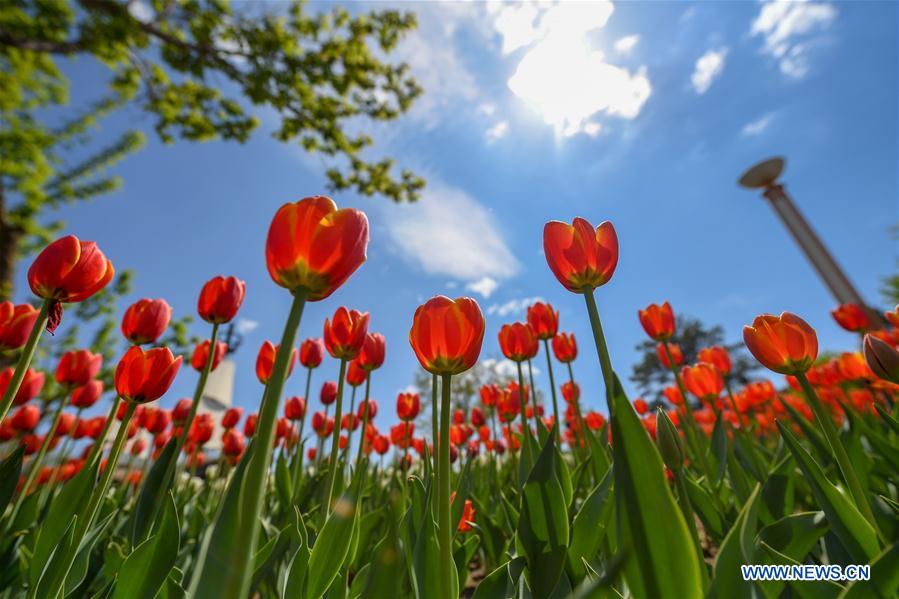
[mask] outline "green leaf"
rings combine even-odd
[[[777,551],[796,561],[803,561],[807,555],[818,541],[830,528],[823,511],[805,512],[786,516],[762,529],[759,534],[759,539]]]
[[[716,507],[713,499],[708,491],[691,477],[685,469],[683,473],[685,485],[690,502],[706,529],[709,535],[716,539],[722,539],[726,532],[724,519]]]
[[[303,519],[298,507],[294,506],[295,529],[299,541],[297,549],[288,565],[288,574],[286,578],[284,590],[282,596],[288,598],[301,597],[308,567],[310,552],[308,545],[308,536]]]
[[[408,596],[408,592],[403,592],[404,588],[406,568],[404,561],[404,556],[395,522],[395,509],[388,509],[386,517],[388,525],[385,537],[375,546],[373,554],[375,558],[366,566],[369,566],[362,597],[395,597]]]
[[[418,599],[427,599],[431,597],[439,597],[441,593],[440,579],[441,563],[439,544],[436,526],[433,515],[433,504],[431,500],[431,495],[434,491],[434,485],[428,484],[425,494],[422,500],[421,520],[417,525],[417,535],[412,555],[412,583],[414,596]]]
[[[718,597],[725,599],[732,597],[750,597],[754,595],[754,584],[743,579],[740,565],[756,564],[755,537],[758,519],[758,499],[761,487],[757,484],[744,505],[736,521],[721,544],[715,561],[714,570],[715,575],[709,593],[710,597]]]
[[[866,599],[872,597],[885,598],[896,597],[899,593],[899,543],[895,543],[873,560],[870,565],[870,579],[866,581],[861,580],[850,583],[841,595],[839,599]]]
[[[45,598],[55,597],[59,595],[68,565],[68,557],[75,549],[75,535],[78,518],[76,514],[71,519],[58,542],[53,548],[46,562],[40,564],[41,568],[38,577],[35,596]]]
[[[95,485],[99,460],[95,460],[92,464],[85,465],[79,473],[63,486],[59,494],[55,497],[45,518],[38,531],[29,572],[29,581],[32,586],[36,585],[41,574],[56,546],[64,541],[63,536],[69,528],[75,514],[81,513],[82,509],[86,506]]]
[[[514,599],[517,595],[518,582],[526,563],[525,557],[517,557],[498,567],[480,582],[473,595],[472,599]]]
[[[3,514],[14,494],[21,475],[23,458],[25,449],[25,445],[19,445],[16,449],[7,456],[0,465],[0,515]]]
[[[174,465],[178,457],[176,452],[177,438],[172,438],[165,446],[162,452],[152,465],[141,487],[140,491],[131,520],[130,540],[133,547],[144,541],[150,533],[151,526],[157,517],[160,507],[166,504],[165,496],[171,485],[171,475],[166,476],[169,471],[174,472]]]
[[[465,503],[471,492],[472,481],[471,478],[471,465],[473,460],[467,460],[459,477],[455,491],[455,495],[451,504],[451,521],[454,525],[454,537],[458,532],[458,526],[461,521]]]
[[[624,568],[624,576],[633,595],[637,597],[701,597],[703,593],[700,565],[689,530],[665,477],[661,458],[655,446],[624,393],[616,376],[613,385],[607,391],[607,399],[614,407],[611,421],[613,437],[614,485],[621,545],[627,556]]]
[[[175,565],[180,547],[180,527],[174,497],[170,492],[163,508],[160,522],[156,528],[156,533],[135,548],[125,561],[118,573],[113,599],[153,599],[157,593],[165,584],[170,572]]]
[[[839,539],[856,563],[867,563],[879,553],[879,544],[875,531],[864,518],[849,498],[826,478],[821,468],[800,444],[786,426],[777,421],[782,436],[804,475],[819,506],[824,512],[833,532]]]
[[[456,568],[456,573],[458,581],[456,588],[465,588],[468,577],[468,566],[472,559],[479,543],[479,538],[475,535],[469,534],[453,553],[453,557]]]
[[[727,463],[727,458],[728,448],[726,427],[721,412],[719,412],[713,429],[709,451],[716,465],[714,482],[716,488],[721,482]]]
[[[582,560],[591,560],[596,554],[605,535],[608,520],[611,515],[613,503],[610,499],[610,493],[613,474],[609,471],[602,480],[592,491],[583,502],[571,526],[571,539],[567,554],[567,569],[573,581],[578,584],[586,575],[586,569]]]
[[[279,452],[275,468],[275,485],[279,501],[282,508],[286,511],[291,502],[293,490],[293,483],[290,471],[284,452]]]
[[[564,568],[569,536],[569,527],[564,495],[554,467],[555,437],[549,435],[525,483],[522,493],[521,511],[518,523],[517,538],[527,559],[528,568],[526,572],[532,592],[536,598],[549,597],[556,586]]]
[[[358,517],[358,501],[360,486],[366,469],[361,467],[355,473],[353,483],[337,501],[314,544],[309,560],[305,596],[311,598],[317,598],[323,595],[337,576],[347,557],[353,537],[353,529]]]

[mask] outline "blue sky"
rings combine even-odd
[[[307,307],[299,337],[320,336],[322,322],[340,304],[372,312],[371,328],[387,336],[387,363],[373,378],[373,395],[382,405],[381,426],[391,422],[395,394],[410,383],[417,364],[406,339],[414,308],[433,294],[474,295],[488,316],[483,357],[498,357],[497,332],[502,323],[522,319],[530,298],[542,297],[560,310],[562,330],[575,331],[582,352],[574,367],[590,408],[601,408],[602,389],[582,297],[567,292],[555,281],[542,256],[542,225],[549,219],[612,220],[620,238],[620,262],[614,279],[596,293],[615,367],[625,380],[636,357],[634,346],[645,338],[635,312],[649,303],[670,299],[676,310],[725,327],[729,342],[760,312],[795,311],[816,327],[823,348],[851,348],[856,340],[836,326],[828,312],[835,304],[763,199],[734,183],[745,167],[774,154],[787,156],[786,187],[868,301],[879,304],[879,278],[896,270],[897,246],[888,229],[897,221],[897,9],[895,3],[663,3],[531,5],[405,3],[400,7],[418,12],[421,28],[403,42],[396,56],[409,61],[427,93],[402,121],[371,127],[377,149],[427,177],[429,185],[420,204],[397,206],[384,199],[334,193],[337,204],[366,210],[372,225],[368,262],[330,299]],[[148,146],[116,168],[126,185],[112,196],[60,211],[70,233],[98,242],[117,267],[135,269],[134,297],[165,297],[178,315],[193,314],[201,283],[219,273],[247,280],[246,301],[240,314],[248,333],[237,359],[236,403],[254,412],[262,391],[252,371],[257,349],[265,339],[279,340],[290,297],[266,275],[263,244],[270,219],[280,204],[325,191],[324,161],[269,138],[275,116],[262,113],[263,126],[247,145],[219,143],[163,145],[153,137],[151,121],[130,107],[103,122],[98,142],[132,126],[147,130]],[[70,65],[73,107],[92,98],[107,75],[100,67],[81,61]],[[185,368],[163,403],[191,394],[197,374]],[[316,373],[316,385],[336,375],[337,363],[327,360]],[[303,376],[288,381],[288,394],[302,394]],[[25,298],[24,264],[17,291]]]

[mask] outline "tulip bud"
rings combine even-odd
[[[656,423],[656,441],[659,451],[666,466],[673,471],[678,471],[683,467],[684,455],[681,440],[678,432],[665,411],[660,408],[657,410]]]
[[[864,340],[864,356],[867,363],[872,372],[878,377],[884,380],[899,384],[899,352],[882,340],[870,334],[866,334]]]

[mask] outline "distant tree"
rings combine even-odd
[[[352,189],[364,195],[384,195],[396,201],[415,201],[425,182],[407,169],[396,174],[392,158],[370,160],[364,153],[373,140],[363,132],[367,121],[390,120],[405,112],[422,91],[404,64],[386,60],[402,36],[417,25],[413,14],[390,9],[354,15],[339,7],[309,12],[304,2],[243,4],[238,13],[224,0],[5,0],[0,6],[0,297],[10,296],[17,259],[47,242],[63,225],[46,221],[46,213],[64,203],[88,200],[116,189],[122,182],[104,171],[144,143],[142,133],[126,130],[109,147],[93,148],[89,133],[105,115],[127,104],[136,105],[154,120],[155,131],[163,141],[224,139],[245,142],[260,122],[250,110],[275,112],[280,120],[273,137],[283,142],[293,142],[329,158],[328,178],[334,190]],[[94,103],[74,111],[67,108],[69,81],[60,68],[62,59],[75,57],[96,61],[110,70],[110,81]]]
[[[758,363],[749,356],[741,342],[725,344],[723,329],[719,324],[709,328],[698,319],[683,315],[676,315],[677,329],[672,342],[680,345],[684,358],[684,364],[692,364],[698,360],[698,353],[701,349],[714,345],[720,345],[728,349],[733,365],[731,377],[735,385],[743,385],[751,380],[750,374],[758,368]],[[630,380],[636,384],[639,392],[647,401],[659,401],[663,388],[675,384],[669,370],[662,365],[656,353],[657,342],[647,340],[640,343],[635,347],[642,357],[633,365]]]

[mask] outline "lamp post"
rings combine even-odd
[[[762,189],[762,193],[801,249],[833,296],[839,304],[852,303],[866,309],[875,322],[883,322],[880,314],[868,307],[861,296],[802,214],[785,191],[784,186],[776,181],[783,171],[785,160],[781,157],[775,157],[763,161],[751,167],[738,180],[739,185],[748,189]]]

